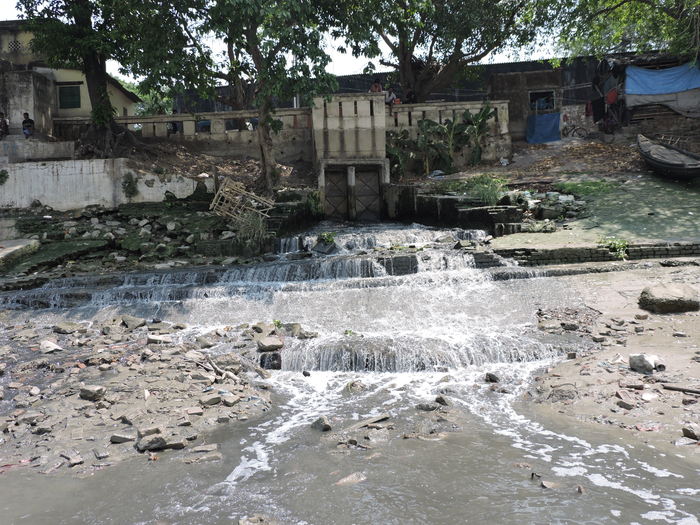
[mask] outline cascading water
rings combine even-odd
[[[375,260],[343,253],[333,257],[268,263],[256,266],[129,275],[118,282],[53,282],[35,297],[54,306],[69,304],[68,295],[83,294],[78,308],[32,312],[38,323],[49,324],[62,319],[106,319],[124,313],[185,323],[190,327],[175,337],[185,338],[229,325],[265,321],[297,322],[319,336],[311,339],[287,338],[280,367],[267,382],[273,394],[273,408],[266,419],[218,427],[205,441],[219,444],[224,460],[215,463],[184,466],[175,453],[163,455],[158,462],[130,462],[96,474],[89,483],[72,478],[55,485],[43,478],[19,478],[2,489],[3,523],[39,523],[49,514],[53,523],[101,523],[229,524],[245,515],[264,513],[284,524],[349,525],[355,523],[411,524],[476,523],[697,523],[697,471],[682,458],[627,444],[612,435],[557,421],[536,422],[527,405],[518,402],[534,373],[570,351],[581,351],[585,345],[579,337],[545,335],[536,330],[535,310],[579,305],[573,286],[551,278],[493,280],[490,272],[474,268],[472,257],[446,245],[445,249],[418,251],[416,273],[394,276]],[[338,231],[338,241],[347,251],[407,244],[425,246],[452,232],[413,226],[392,228],[386,226]],[[354,433],[357,444],[310,429],[310,424],[321,415],[329,417],[335,433],[366,417],[389,414],[388,426]],[[432,403],[439,393],[452,400],[453,408],[445,417],[415,409],[418,404]],[[534,471],[558,482],[562,488],[547,491],[513,464],[530,462]],[[504,386],[495,391],[483,382],[487,370],[504,378]],[[17,299],[30,291],[3,295],[4,304],[32,304]],[[220,343],[209,351],[215,354],[233,351],[231,343]],[[354,473],[361,483],[336,483]],[[575,492],[578,485],[586,486],[586,495]]]

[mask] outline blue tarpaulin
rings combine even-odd
[[[662,70],[652,70],[644,69],[634,66],[627,67],[626,72],[627,77],[625,90],[628,95],[656,95],[676,93],[690,90],[700,88],[700,70],[698,65],[691,67],[690,63],[679,66]]]
[[[528,116],[527,125],[526,138],[528,143],[535,144],[543,143],[561,140],[560,131],[560,112],[554,113]]]

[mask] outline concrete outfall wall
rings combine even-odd
[[[166,192],[170,192],[179,198],[189,197],[196,189],[199,182],[176,175],[167,176],[141,175],[130,168],[127,159],[95,159],[44,162],[40,163],[35,162],[8,164],[2,168],[8,171],[9,176],[0,193],[0,207],[22,208],[28,207],[36,200],[55,209],[64,211],[95,204],[113,207],[130,202],[159,202],[163,200]],[[124,195],[122,185],[125,175],[129,172],[133,173],[137,183],[138,194],[130,199]],[[208,191],[213,192],[214,179],[205,179]]]

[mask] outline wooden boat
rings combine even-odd
[[[700,155],[688,152],[674,146],[657,144],[639,133],[637,140],[638,149],[640,154],[651,168],[659,174],[666,176],[684,179],[700,177]]]

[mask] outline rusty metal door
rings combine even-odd
[[[327,219],[338,220],[348,220],[348,202],[347,179],[347,175],[345,171],[325,171],[325,192],[324,211]]]
[[[358,221],[379,221],[381,218],[381,203],[380,194],[379,173],[375,170],[358,170],[356,172],[356,208]]]

